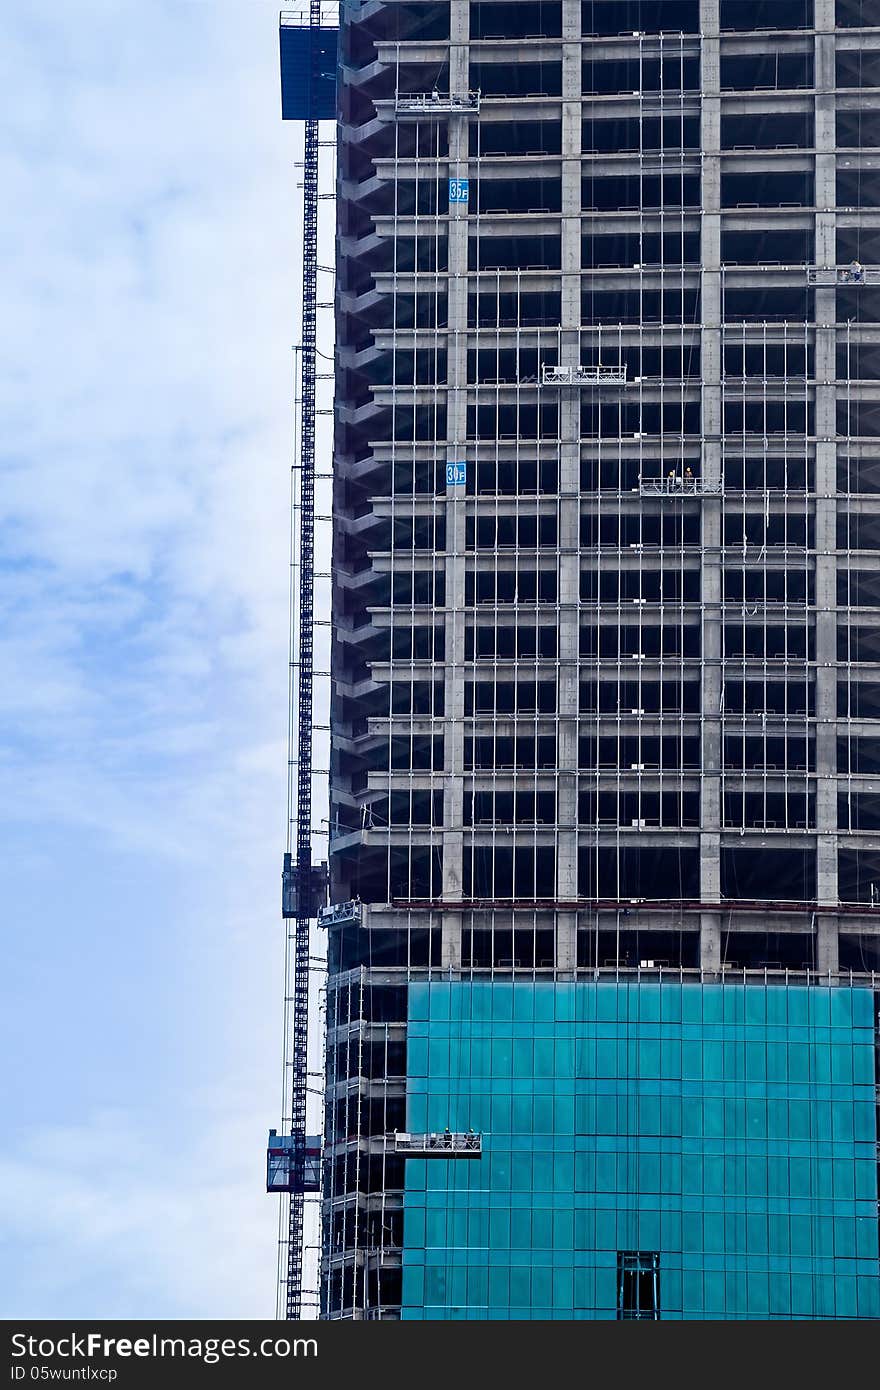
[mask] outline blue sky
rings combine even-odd
[[[5,6],[0,41],[5,114],[0,135],[5,210],[0,236],[3,295],[0,464],[0,858],[4,942],[0,1167],[0,1315],[42,1317],[273,1316],[276,1206],[262,1191],[265,1130],[279,1118],[282,936],[277,903],[284,811],[289,456],[296,277],[295,134],[279,120],[276,0],[71,0],[58,6]]]

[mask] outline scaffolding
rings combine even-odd
[[[880,964],[875,906],[880,889],[880,580],[880,371],[877,238],[836,146],[827,97],[857,137],[864,90],[854,82],[841,97],[816,82],[834,68],[836,32],[721,36],[721,8],[707,0],[689,32],[592,34],[580,5],[567,4],[564,35],[517,33],[519,7],[505,7],[506,35],[471,43],[466,6],[380,7],[343,25],[350,116],[341,143],[346,209],[340,252],[334,707],[332,897],[361,905],[332,919],[325,1250],[324,1316],[397,1317],[399,1271],[369,1266],[365,1251],[399,1248],[407,1153],[386,1137],[407,1134],[407,984],[415,978],[564,979],[674,971],[690,978],[839,978]]]
[[[315,611],[316,442],[318,359],[318,244],[320,120],[335,117],[336,29],[323,21],[332,7],[310,0],[305,13],[282,13],[280,21],[282,116],[303,122],[301,341],[299,345],[298,456],[292,470],[291,625],[287,843],[282,872],[282,919],[291,925],[286,931],[283,1089],[282,1104],[286,1133],[270,1132],[267,1154],[267,1191],[283,1194],[279,1235],[279,1315],[297,1321],[311,1300],[304,1288],[306,1195],[320,1195],[321,1139],[307,1134],[312,1021],[312,922],[319,916],[327,896],[327,864],[313,864],[314,735],[315,731],[315,629],[322,620]]]

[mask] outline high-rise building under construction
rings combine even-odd
[[[330,895],[321,1304],[324,1318],[878,1318],[878,1080],[880,935],[880,0],[354,0],[339,6]]]

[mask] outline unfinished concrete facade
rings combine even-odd
[[[448,0],[369,0],[341,5],[331,815],[331,897],[360,904],[331,931],[323,1308],[326,1317],[396,1316],[404,1164],[383,1137],[405,1127],[406,984],[410,979],[508,976],[591,977],[598,971],[788,971],[829,976],[874,970],[880,957],[880,117],[880,26],[870,0]]]

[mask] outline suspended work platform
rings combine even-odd
[[[559,366],[542,364],[541,379],[543,385],[569,386],[592,385],[611,385],[627,383],[627,365],[609,367],[601,366]]]
[[[857,285],[880,284],[880,267],[872,266],[864,266],[858,262],[853,262],[848,265],[828,267],[807,266],[807,283],[818,286]]]
[[[392,1136],[387,1146],[395,1153],[421,1158],[480,1158],[482,1154],[482,1135],[474,1132],[458,1133],[447,1131],[432,1133],[415,1133],[397,1132]]]
[[[687,471],[676,470],[661,478],[639,478],[639,492],[641,496],[660,497],[670,497],[719,495],[723,489],[722,479],[710,479],[689,475]]]
[[[321,909],[318,914],[318,923],[322,928],[339,927],[349,925],[359,925],[362,918],[362,904],[357,900],[351,900],[343,903],[333,904]]]
[[[427,114],[467,114],[480,112],[480,90],[470,91],[464,95],[442,93],[435,89],[428,93],[416,93],[398,92],[395,96],[395,113],[399,115],[408,115],[421,116]]]

